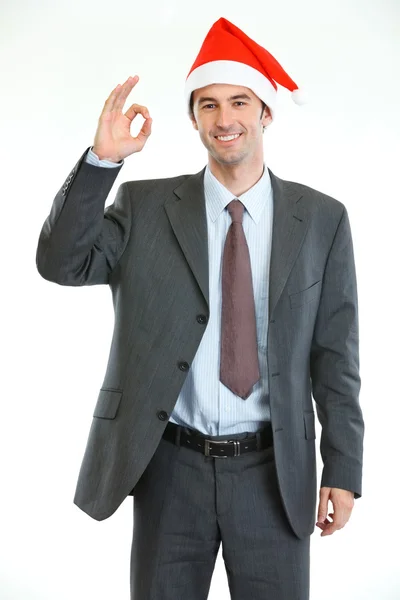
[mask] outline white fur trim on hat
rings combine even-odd
[[[246,64],[237,61],[222,60],[205,63],[193,70],[188,77],[185,84],[185,92],[186,106],[190,112],[190,97],[192,92],[197,89],[213,84],[228,84],[242,86],[250,88],[267,106],[270,110],[273,119],[276,105],[276,97],[277,91],[269,80],[260,72],[256,69]]]

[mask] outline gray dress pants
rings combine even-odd
[[[231,600],[309,600],[310,558],[310,536],[301,541],[290,528],[279,494],[273,447],[225,458],[208,457],[188,447],[174,444],[162,438],[156,451],[135,488],[133,502],[134,517],[131,559],[131,600],[207,600],[219,547],[222,541],[222,550]],[[206,437],[216,440],[255,437],[256,433],[242,433],[234,435]]]

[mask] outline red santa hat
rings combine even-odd
[[[224,18],[220,18],[210,29],[202,45],[199,53],[188,74],[185,85],[185,98],[189,111],[191,93],[195,90],[213,84],[229,84],[248,87],[269,107],[273,118],[276,105],[277,83],[285,87],[292,92],[292,98],[296,104],[305,104],[305,97],[300,92],[296,84],[272,55],[265,49],[250,38],[236,26]]]

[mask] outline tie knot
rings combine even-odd
[[[227,208],[231,216],[233,222],[243,223],[244,206],[239,199],[233,199],[227,206]]]

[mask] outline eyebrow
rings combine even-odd
[[[234,100],[241,99],[251,100],[251,97],[244,93],[242,93],[230,97],[229,96],[228,101]],[[198,105],[199,104],[206,102],[212,102],[216,103],[219,101],[215,98],[211,97],[200,97],[198,101]]]

